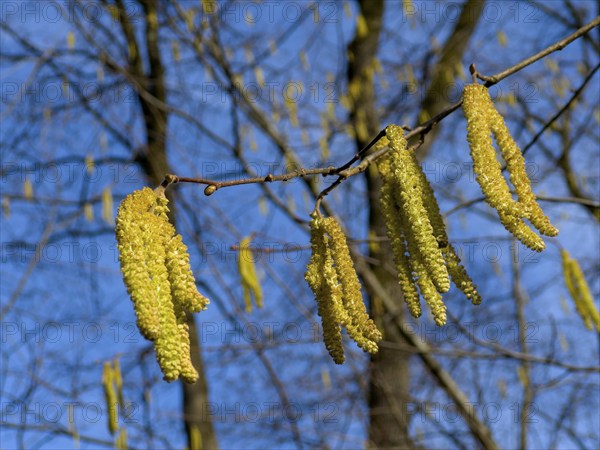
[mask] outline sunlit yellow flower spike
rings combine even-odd
[[[188,322],[186,316],[188,313],[176,305],[175,309],[175,313],[177,321],[177,327],[179,335],[180,351],[180,377],[186,382],[191,384],[196,382],[199,376],[191,360],[191,349]]]
[[[563,271],[566,286],[574,302],[577,311],[587,328],[591,330],[595,327],[598,332],[600,329],[600,313],[596,307],[588,284],[576,259],[571,258],[568,252],[564,248],[561,252]]]
[[[254,259],[254,255],[250,247],[252,237],[250,236],[244,239],[240,242],[238,266],[242,284],[245,306],[246,312],[252,311],[251,294],[253,295],[257,308],[263,308],[262,295],[262,290],[256,272]]]
[[[107,417],[109,432],[114,435],[118,427],[117,404],[118,402],[114,384],[113,370],[110,362],[104,362],[103,368],[102,381],[106,404],[107,412]]]
[[[558,231],[544,214],[531,189],[531,183],[526,172],[525,161],[519,148],[511,135],[502,117],[495,108],[486,87],[478,83],[465,86],[463,94],[463,109],[467,122],[467,135],[478,183],[487,201],[498,213],[500,220],[507,230],[528,247],[536,251],[542,251],[545,247],[543,240],[527,226],[523,219],[527,219],[541,233],[548,236],[556,236]],[[518,200],[514,200],[508,185],[502,174],[501,166],[496,156],[496,152],[492,140],[492,134],[506,163],[511,182],[515,189]]]
[[[346,328],[351,338],[365,351],[375,354],[378,350],[377,342],[382,339],[382,335],[368,315],[362,299],[360,283],[356,274],[345,237],[337,221],[333,218],[324,218],[316,217],[311,222],[311,237],[312,255],[306,271],[305,277],[315,296],[318,306],[318,312],[322,319],[322,323],[325,346],[335,362],[341,365],[344,361],[341,333],[341,326]]]
[[[168,300],[161,302],[159,310],[160,328],[160,333],[154,344],[156,357],[164,377],[164,380],[170,382],[179,378],[182,368],[181,364],[182,358],[183,347],[185,343],[181,342],[175,309],[173,302]]]
[[[386,223],[387,232],[392,250],[400,286],[406,304],[412,316],[416,318],[420,317],[422,313],[419,295],[415,284],[413,280],[411,267],[407,253],[408,252],[404,236],[402,232],[402,222],[400,218],[401,211],[397,207],[391,192],[392,187],[387,179],[384,177],[380,200],[382,212]],[[384,173],[380,167],[380,173]]]
[[[123,388],[123,383],[119,359],[115,359],[113,365],[113,378],[117,394],[118,400],[119,405],[123,408],[124,407]]]
[[[312,255],[305,274],[305,278],[315,296],[318,307],[318,313],[322,320],[323,337],[326,348],[336,364],[343,364],[345,359],[342,343],[340,320],[343,308],[341,301],[342,290],[337,281],[337,276],[333,264],[333,259],[327,244],[327,239],[325,231],[322,227],[322,219],[316,218],[311,221],[311,241]]]
[[[544,235],[554,237],[558,235],[558,230],[550,222],[548,218],[543,212],[537,201],[535,194],[531,191],[531,183],[527,174],[525,161],[520,149],[512,137],[508,128],[503,118],[494,107],[486,89],[486,100],[489,105],[487,109],[490,113],[489,119],[490,127],[498,146],[507,165],[507,169],[510,175],[510,180],[515,189],[519,202],[527,207],[528,213],[526,217],[539,232]]]
[[[119,429],[119,432],[115,440],[115,448],[118,450],[127,450],[127,435],[126,428],[123,427]]]
[[[446,323],[446,308],[442,300],[442,297],[431,278],[422,258],[422,254],[415,239],[406,239],[409,256],[409,262],[413,273],[414,279],[418,287],[420,292],[430,309],[432,313],[434,320],[439,327]],[[401,214],[399,216],[402,230],[408,230],[410,225],[404,211],[400,210]]]
[[[438,292],[442,293],[448,291],[450,286],[449,276],[441,250],[435,238],[423,199],[423,180],[420,176],[421,170],[410,151],[406,150],[406,141],[403,136],[404,132],[400,126],[391,125],[386,128],[386,135],[390,142],[390,159],[392,174],[398,188],[393,192],[398,206],[403,212],[407,220],[405,231],[409,240],[414,240],[416,248],[420,254],[422,262]]]
[[[487,201],[493,208],[518,217],[523,217],[527,215],[527,208],[513,199],[508,186],[502,174],[500,162],[496,159],[496,152],[493,145],[489,120],[494,108],[486,87],[478,84],[465,85],[463,96],[463,109],[467,122],[467,139],[469,144],[474,165],[474,172]]]
[[[373,354],[378,352],[377,344],[382,338],[381,332],[377,328],[374,322],[369,317],[361,293],[361,286],[352,261],[344,233],[335,218],[329,217],[323,220],[323,227],[330,236],[330,247],[338,279],[342,287],[342,303],[350,321],[344,324],[353,340],[365,351]]]
[[[380,201],[400,285],[404,299],[411,314],[416,318],[422,315],[419,293],[423,296],[431,311],[436,324],[440,326],[446,324],[446,308],[441,295],[449,289],[450,277],[456,286],[475,304],[480,304],[481,298],[476,287],[463,266],[455,250],[449,241],[444,222],[433,190],[413,152],[407,150],[402,128],[394,125],[386,127],[386,136],[379,140],[375,146],[376,150],[389,145],[391,151],[377,162],[379,172],[382,178]]]
[[[199,312],[206,309],[209,303],[208,299],[198,292],[193,274],[191,270],[189,259],[189,254],[187,250],[187,246],[183,243],[181,235],[177,234],[168,241],[166,255],[166,262],[173,301],[183,309],[190,312]]]
[[[197,291],[194,278],[191,270],[187,248],[168,218],[168,202],[162,190],[153,191],[147,187],[131,194],[124,199],[119,208],[116,224],[116,234],[122,273],[136,312],[138,327],[143,336],[155,342],[155,349],[158,362],[166,381],[173,381],[180,377],[190,383],[195,381],[198,375],[190,360],[190,346],[186,312],[197,312],[206,308],[209,301]]]
[[[473,304],[481,304],[481,298],[474,283],[467,273],[448,237],[443,219],[433,189],[422,170],[418,170],[418,174],[421,179],[423,202],[426,208],[429,219],[432,226],[435,238],[443,254],[447,267],[448,272],[452,280],[458,289],[460,289]],[[413,154],[413,164],[419,167],[416,159]]]
[[[164,285],[167,270],[161,270],[162,263],[156,264],[157,253],[164,253],[164,238],[159,231],[155,232],[148,220],[155,223],[158,218],[151,212],[157,201],[157,196],[151,189],[145,188],[129,195],[122,202],[117,213],[116,231],[121,269],[128,291],[134,304],[138,327],[143,336],[150,340],[156,339],[160,334],[159,315],[159,297],[164,297],[170,288]],[[165,275],[161,277],[156,271],[157,269]],[[163,227],[161,220],[158,226]]]

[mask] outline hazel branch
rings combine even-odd
[[[485,82],[485,86],[489,87],[497,83],[503,79],[534,63],[548,55],[554,52],[559,51],[600,24],[600,15],[592,21],[580,28],[570,35],[532,56],[501,72],[492,76],[477,75],[479,79]]]
[[[384,127],[371,142],[352,157],[349,161],[338,167],[331,167],[309,169],[301,168],[279,175],[268,174],[264,177],[253,177],[236,180],[219,181],[202,178],[183,177],[167,174],[161,186],[165,188],[172,184],[183,182],[202,184],[206,185],[204,192],[208,197],[221,188],[246,184],[263,183],[278,181],[288,181],[292,179],[315,175],[329,176],[338,175],[337,179],[317,196],[317,204],[334,189],[347,179],[365,171],[370,164],[389,151],[389,147],[384,147],[372,153],[365,155],[381,137],[385,135]],[[486,76],[479,73],[473,63],[469,68],[472,78],[484,81],[484,86],[488,88],[548,55],[554,52],[559,51],[600,24],[600,15],[568,36],[526,59],[492,76]],[[407,141],[418,136],[420,141],[410,149],[415,150],[422,144],[424,137],[433,127],[462,106],[462,100],[442,111],[434,117],[414,128],[403,127],[407,132],[404,137]],[[361,163],[353,167],[354,163],[362,159]]]
[[[325,176],[335,174],[337,169],[331,165],[330,167],[310,169],[301,168],[279,175],[274,175],[270,173],[264,177],[252,177],[235,180],[223,181],[219,181],[203,178],[181,177],[171,174],[167,174],[161,186],[167,186],[171,184],[187,182],[207,185],[204,192],[207,196],[211,195],[217,190],[221,188],[246,184],[250,184],[280,181],[288,181],[295,178],[313,175],[321,175]]]
[[[594,20],[560,41],[548,47],[540,52],[493,76],[484,76],[478,73],[473,63],[469,68],[471,73],[474,77],[485,81],[485,86],[490,87],[496,84],[505,78],[517,72],[551,53],[561,50],[569,44],[589,31],[600,24],[600,16]],[[423,138],[425,134],[439,122],[462,106],[462,99],[424,123],[409,131],[404,137],[408,140],[419,135]],[[359,165],[352,169],[342,171],[339,175],[351,176],[366,170],[369,164],[390,150],[386,147],[374,152],[364,159]],[[385,129],[378,134],[378,139],[385,131]]]

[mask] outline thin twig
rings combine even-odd
[[[278,181],[288,181],[295,178],[310,175],[322,175],[324,176],[334,174],[336,170],[335,167],[326,167],[328,168],[307,169],[301,168],[279,175],[274,175],[270,173],[266,176],[262,177],[252,177],[235,180],[219,181],[202,178],[181,177],[171,174],[166,175],[165,179],[172,176],[174,179],[173,183],[184,182],[202,184],[208,185],[204,193],[209,196],[219,188],[247,184],[260,183]]]
[[[176,178],[176,182],[184,182],[206,184],[205,194],[210,195],[220,188],[240,185],[244,184],[261,183],[277,181],[288,181],[293,178],[304,177],[308,175],[319,175],[328,176],[337,174],[338,178],[318,195],[317,202],[327,195],[344,181],[349,178],[365,171],[370,164],[389,151],[389,147],[384,147],[366,156],[365,154],[385,133],[384,127],[370,143],[356,154],[347,162],[338,168],[332,167],[312,169],[301,168],[281,175],[274,175],[270,174],[265,177],[256,177],[225,181],[218,181],[201,178],[182,177],[171,175]],[[600,16],[570,35],[532,56],[492,76],[485,76],[478,73],[472,64],[472,72],[475,76],[483,81],[486,87],[490,87],[546,56],[554,52],[559,51],[600,24]],[[420,135],[420,142],[410,150],[418,148],[429,131],[446,117],[462,106],[461,100],[438,114],[429,120],[409,131],[404,137],[409,140]],[[566,109],[567,109],[581,91],[598,68],[598,65],[588,76],[569,102],[557,114],[557,118]],[[356,166],[351,166],[363,157],[361,163]],[[534,144],[533,140],[526,148]]]
[[[573,103],[583,91],[588,83],[592,78],[596,72],[600,67],[600,62],[586,77],[581,85],[573,94],[567,103],[552,117],[523,149],[521,154],[525,154],[537,141],[548,128],[567,110],[568,110]]]
[[[570,35],[545,49],[498,74],[488,77],[479,75],[480,80],[485,81],[485,86],[489,87],[497,83],[508,76],[530,65],[548,55],[556,51],[560,51],[572,42],[600,24],[600,16],[599,16]]]

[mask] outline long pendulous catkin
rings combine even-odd
[[[116,234],[122,273],[136,313],[138,326],[143,336],[155,343],[157,360],[166,381],[173,381],[181,377],[187,382],[193,383],[197,379],[198,375],[190,360],[190,346],[186,312],[197,312],[207,308],[209,300],[197,291],[194,278],[191,270],[187,248],[168,219],[168,201],[161,190],[154,191],[148,188],[144,188],[127,196],[120,205],[116,222]]]
[[[305,278],[314,293],[322,323],[325,346],[335,362],[341,365],[344,361],[344,356],[341,333],[341,326],[346,328],[350,337],[365,351],[371,353],[376,353],[378,349],[377,343],[382,339],[382,335],[368,315],[362,298],[361,287],[350,254],[346,239],[338,222],[332,217],[327,218],[315,217],[311,222],[311,239],[312,255],[306,271]]]
[[[381,207],[391,245],[400,285],[406,304],[412,316],[419,317],[421,313],[419,294],[424,298],[431,311],[435,322],[440,326],[446,323],[446,308],[441,295],[449,289],[450,278],[457,287],[475,304],[479,304],[482,300],[473,282],[462,265],[458,256],[449,241],[442,216],[433,191],[413,152],[407,149],[402,128],[391,124],[386,130],[386,135],[376,144],[376,148],[390,146],[389,154],[378,160],[378,169],[382,178],[382,186],[380,196]]]
[[[549,236],[556,236],[558,231],[544,214],[531,189],[531,182],[526,172],[525,161],[504,120],[495,108],[486,86],[476,84],[465,85],[463,96],[463,109],[467,122],[467,136],[477,181],[487,201],[498,213],[501,222],[507,230],[525,245],[536,251],[545,250],[545,244],[541,237],[528,227],[524,220],[528,220],[540,233]],[[517,197],[515,201],[503,175],[492,140],[493,135],[504,160]]]

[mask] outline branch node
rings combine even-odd
[[[267,182],[272,182],[274,178],[272,174],[270,173],[265,177],[264,181]]]
[[[483,75],[478,72],[474,63],[469,66],[469,70],[471,74],[473,83],[477,83],[478,79],[485,82],[486,87],[488,87],[493,84],[497,82],[496,78],[493,76],[487,76]]]
[[[162,187],[166,189],[169,185],[178,183],[179,181],[178,177],[176,175],[170,174],[166,174],[163,181],[162,180],[161,187]]]
[[[469,67],[469,71],[472,77],[472,81],[473,83],[477,83],[477,77],[479,76],[478,72],[474,63],[471,63]]]
[[[213,184],[211,184],[206,187],[204,191],[205,196],[209,196],[213,194],[218,188],[218,186]]]

